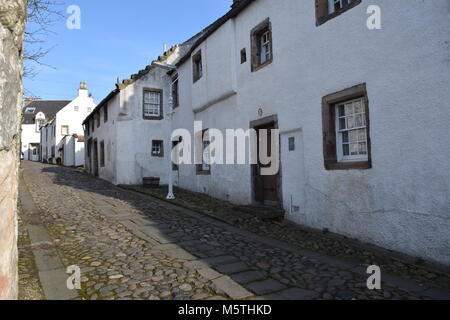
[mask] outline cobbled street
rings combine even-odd
[[[148,300],[171,299],[299,299],[428,299],[449,297],[448,289],[435,287],[437,276],[426,272],[424,278],[429,278],[430,283],[418,283],[409,279],[382,274],[382,290],[368,290],[367,285],[367,265],[318,253],[297,250],[290,244],[244,230],[152,197],[123,189],[85,174],[80,170],[23,161],[21,185],[29,191],[38,211],[32,217],[25,209],[21,214],[20,233],[23,240],[19,248],[23,266],[20,271],[21,284],[27,295],[39,299],[42,293],[33,276],[40,276],[43,293],[49,292],[46,274],[30,261],[30,250],[43,246],[55,251],[64,268],[74,265],[81,267],[81,289],[74,292],[73,299],[144,299]],[[45,244],[29,244],[27,231],[40,224],[46,228],[50,240]],[[63,277],[60,283],[55,285],[66,285]]]

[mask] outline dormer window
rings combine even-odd
[[[34,113],[36,110],[36,108],[34,107],[28,107],[25,109],[25,113]]]

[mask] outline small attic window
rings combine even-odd
[[[193,69],[193,81],[194,83],[198,81],[203,75],[202,56],[201,50],[200,50],[192,57]]]
[[[28,107],[25,109],[25,113],[34,113],[36,110],[36,108],[34,107]]]

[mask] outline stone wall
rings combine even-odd
[[[26,16],[26,0],[0,0],[0,300],[17,298],[18,283],[17,264],[17,195],[20,140],[19,130],[20,108],[22,104],[22,63],[23,33]]]

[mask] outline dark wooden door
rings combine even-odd
[[[94,174],[97,178],[99,175],[99,171],[98,154],[98,145],[97,141],[94,141],[93,156],[93,164]]]
[[[258,136],[258,163],[254,169],[254,176],[255,200],[261,203],[266,204],[273,204],[279,202],[279,173],[272,175],[264,175],[260,172],[263,168],[272,166],[270,164],[265,164],[261,163],[260,153],[260,149],[264,141],[262,139],[266,138],[267,154],[269,158],[272,154],[271,145],[272,134],[271,130],[276,128],[274,123],[270,123],[256,128]],[[264,136],[260,130],[266,130],[268,135]]]

